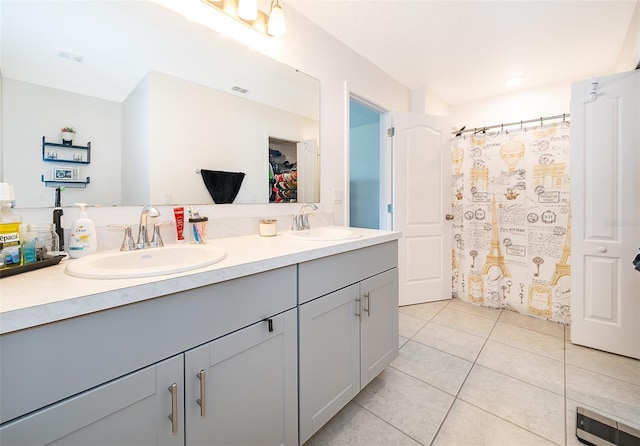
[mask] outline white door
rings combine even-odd
[[[306,202],[316,203],[320,201],[319,196],[319,156],[318,145],[315,139],[301,141],[297,143],[297,171],[298,169],[297,185],[298,201],[303,203]]]
[[[635,270],[632,262],[640,247],[640,70],[599,78],[596,85],[590,80],[574,83],[572,87],[571,127],[572,199],[572,311],[571,342],[640,359],[640,272]]]
[[[392,138],[393,178],[393,230],[403,231],[399,243],[399,305],[407,305],[451,298],[451,224],[445,217],[451,212],[450,191],[451,166],[450,155],[450,122],[448,118],[415,113],[401,113],[393,112],[390,117],[395,132]]]

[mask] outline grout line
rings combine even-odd
[[[528,429],[513,422],[485,409],[465,400],[460,399],[460,401],[488,414],[501,420],[519,429],[521,429],[546,441],[553,444],[558,445],[558,443],[554,441]]]
[[[459,398],[460,393],[466,383],[469,376],[471,372],[476,365],[476,361],[484,348],[490,336],[498,322],[498,320],[503,310],[501,309],[497,319],[495,319],[493,325],[486,338],[483,344],[478,353],[474,359],[471,366],[457,392],[452,403],[448,409],[446,413],[436,431],[430,444],[430,446],[433,444],[450,413],[452,408],[455,403]]]
[[[357,406],[366,411],[386,424],[395,430],[410,438],[418,444],[422,446],[426,446],[421,442],[409,434],[405,432],[397,426],[394,425],[389,422],[383,418],[382,418],[367,408],[357,403],[355,399],[350,401]]]

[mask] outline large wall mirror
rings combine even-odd
[[[202,178],[203,172],[244,173],[243,181],[232,203],[260,203],[296,201],[319,202],[319,81],[150,1],[40,1],[4,0],[0,3],[2,59],[2,179],[14,186],[19,207],[53,206],[54,187],[64,185],[63,207],[82,201],[91,205],[196,204],[215,203]],[[52,146],[57,153],[66,149],[49,145],[44,151],[42,142],[62,143],[60,132],[65,125],[75,127],[73,146],[91,144],[91,163],[72,163],[46,159]],[[48,182],[61,172],[71,176],[58,183]],[[297,189],[274,194],[274,187]],[[67,180],[79,179],[80,185]]]

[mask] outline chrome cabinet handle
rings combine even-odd
[[[367,306],[368,307],[364,308],[365,313],[366,311],[369,318],[371,315],[371,302],[370,293],[368,292],[364,294],[364,298],[365,296],[367,300]]]
[[[197,399],[197,402],[200,406],[200,411],[201,417],[205,417],[206,413],[206,385],[205,370],[203,369],[198,372],[196,376],[200,381],[200,398]]]
[[[171,394],[171,413],[168,417],[172,423],[172,433],[178,433],[178,397],[177,384],[173,383],[168,389]]]
[[[362,320],[362,299],[360,298],[356,298],[357,306],[357,312],[354,314],[360,319],[358,320]]]

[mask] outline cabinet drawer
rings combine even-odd
[[[182,389],[183,357],[179,355],[54,405],[41,410],[0,427],[0,443],[13,446],[26,445],[30,446],[55,444],[76,445],[106,444],[114,446],[119,445],[147,445],[160,444],[168,446],[182,444],[181,437],[172,434],[171,422],[167,416],[171,409],[171,397],[167,387],[176,382]],[[180,422],[181,430],[184,423]]]
[[[347,252],[302,263],[298,265],[298,302],[301,304],[331,292],[393,268],[397,266],[398,250],[397,241],[391,241],[382,244]]]
[[[296,267],[290,266],[113,309],[5,335],[0,338],[0,424],[7,421],[86,390],[209,341],[296,306]]]

